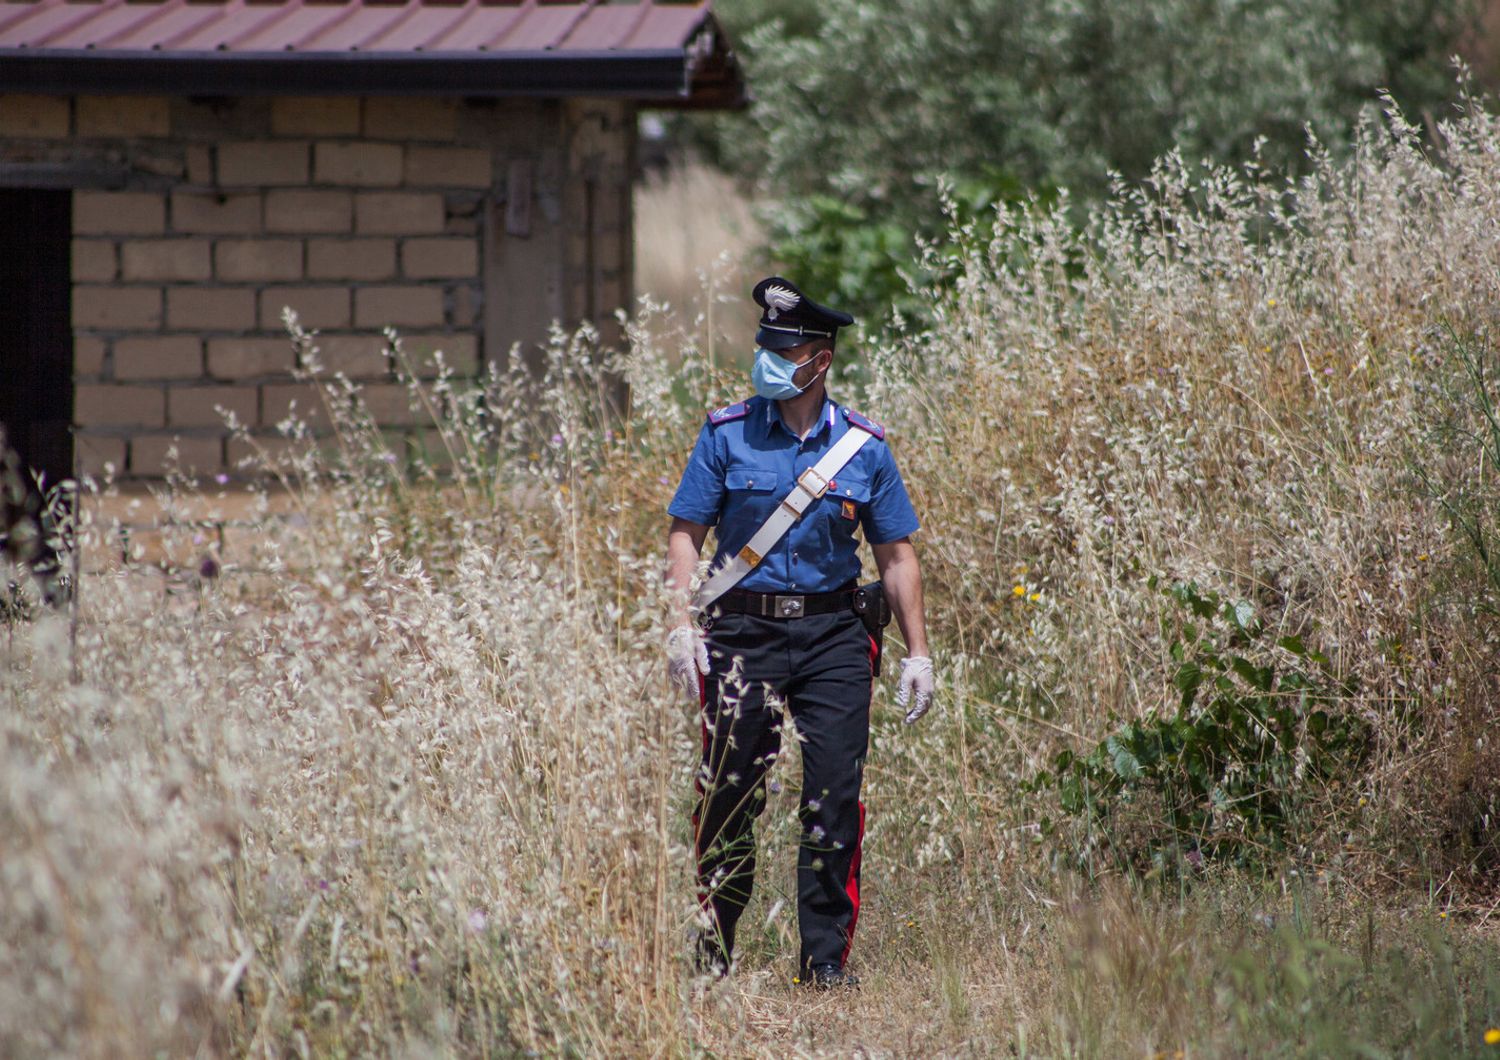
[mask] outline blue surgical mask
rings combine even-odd
[[[797,387],[793,381],[796,371],[802,366],[764,348],[758,348],[752,378],[757,395],[772,400],[789,400],[802,394],[822,373],[817,373],[803,387]]]

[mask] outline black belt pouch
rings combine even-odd
[[[892,619],[892,613],[880,580],[855,588],[852,595],[854,612],[859,616],[876,647],[873,676],[879,678],[883,659],[883,631]]]

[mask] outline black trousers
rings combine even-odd
[[[703,755],[697,785],[700,798],[694,820],[701,900],[711,915],[723,956],[732,954],[736,924],[751,896],[756,862],[754,822],[766,806],[765,778],[782,747],[785,707],[801,747],[803,766],[797,884],[801,968],[846,962],[859,916],[861,851],[865,812],[859,796],[869,736],[869,714],[875,646],[857,615],[841,612],[785,619],[730,613],[716,618],[707,638],[712,667],[703,684]]]

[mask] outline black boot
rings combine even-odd
[[[845,988],[858,988],[860,981],[858,977],[831,962],[812,966],[810,970],[804,972],[801,982],[820,990],[827,990]]]
[[[715,980],[726,978],[730,970],[730,961],[728,953],[722,945],[716,933],[707,931],[699,934],[694,944],[693,962],[695,971],[698,975]]]

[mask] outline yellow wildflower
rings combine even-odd
[[[1023,597],[1027,594],[1024,585],[1018,584],[1013,587],[1012,594],[1018,597]]]
[[[1036,602],[1040,600],[1041,596],[1041,592],[1034,592],[1030,594],[1029,598],[1032,602]]]
[[[1439,911],[1438,916],[1439,919],[1448,919],[1448,914],[1446,910],[1442,911]]]
[[[1361,796],[1358,801],[1358,807],[1365,807],[1368,803],[1367,797]]]
[[[1427,562],[1430,558],[1428,553],[1422,553],[1416,558],[1421,562]]]
[[[1270,308],[1274,308],[1277,304],[1277,300],[1274,298],[1269,298],[1267,301],[1267,306]]]
[[[1491,1027],[1484,1032],[1484,1042],[1489,1045],[1495,1045],[1500,1044],[1500,1028]]]

